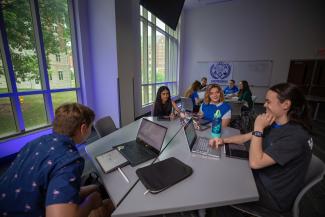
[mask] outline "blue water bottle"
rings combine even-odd
[[[220,110],[217,110],[214,114],[214,115],[212,123],[212,133],[211,131],[212,138],[220,138],[221,136],[221,131],[222,123],[221,114]]]

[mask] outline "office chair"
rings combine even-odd
[[[95,129],[97,133],[100,137],[103,137],[113,132],[117,129],[114,123],[114,122],[110,116],[106,116],[96,121],[94,125]]]
[[[250,203],[244,204],[232,205],[232,207],[240,211],[256,217],[299,217],[299,205],[301,200],[308,190],[312,189],[311,188],[322,180],[325,174],[325,164],[319,158],[314,155],[312,155],[311,161],[308,168],[304,183],[304,186],[297,196],[294,202],[291,212],[285,213],[276,213],[276,212],[263,207],[258,206]]]
[[[193,103],[191,98],[187,97],[181,97],[181,106],[184,110],[185,108],[185,111],[189,112],[193,112]]]

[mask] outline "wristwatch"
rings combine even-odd
[[[254,131],[253,130],[252,135],[258,137],[263,137],[263,132],[259,131]]]

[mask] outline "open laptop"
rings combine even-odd
[[[154,158],[158,156],[161,150],[163,143],[167,130],[167,128],[158,124],[153,122],[146,119],[142,119],[137,135],[136,140],[131,141],[123,144],[118,145],[114,147],[130,162],[131,166],[135,166],[146,161]]]
[[[225,144],[225,152],[227,157],[242,159],[248,159],[249,157],[249,153],[246,146],[245,145],[231,144]]]
[[[209,143],[209,138],[202,137],[198,137],[196,133],[195,128],[193,123],[193,119],[190,119],[184,127],[185,134],[190,148],[191,152],[209,156],[213,157],[218,158],[221,156],[221,149],[220,147],[216,149],[215,148],[211,148],[208,143]]]

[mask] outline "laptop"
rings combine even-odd
[[[221,154],[221,149],[220,147],[216,149],[209,146],[209,138],[202,137],[198,137],[196,133],[195,128],[193,123],[193,119],[190,119],[184,127],[185,134],[190,148],[191,152],[194,153],[200,154],[216,158],[220,158]]]
[[[130,162],[131,166],[135,166],[149,160],[157,157],[160,153],[167,130],[167,128],[151,121],[146,119],[142,119],[137,135],[136,140],[131,141],[123,144],[118,145],[114,147]]]
[[[249,157],[249,153],[246,146],[245,145],[231,144],[225,144],[225,152],[227,157],[242,159],[248,159]]]

